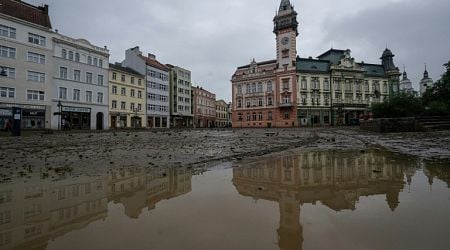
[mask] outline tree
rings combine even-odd
[[[380,103],[375,104],[371,107],[375,118],[386,118],[409,117],[414,117],[420,115],[424,110],[421,99],[405,93],[400,94],[392,97],[387,101]]]
[[[427,90],[422,97],[425,108],[425,114],[430,115],[437,115],[450,114],[450,109],[449,111],[450,105],[450,60],[448,63],[443,65],[446,67],[446,72],[442,76],[440,80],[435,83],[433,87]]]

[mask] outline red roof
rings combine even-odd
[[[169,72],[167,71],[171,70],[166,65],[162,64],[155,59],[154,59],[140,55],[138,56],[140,57],[145,61],[147,65],[161,70]]]
[[[0,0],[0,13],[32,23],[51,29],[52,28],[49,15],[48,14],[48,5],[40,6],[36,6],[23,2],[20,0]]]

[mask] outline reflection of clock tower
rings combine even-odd
[[[282,0],[280,6],[279,10],[277,14],[274,19],[274,33],[276,34],[277,46],[277,55],[278,69],[284,70],[287,68],[288,70],[295,66],[297,53],[296,48],[296,38],[298,35],[298,29],[297,14],[294,9],[289,0]]]
[[[289,0],[282,0],[278,12],[274,19],[274,33],[276,34],[277,52],[277,60],[276,79],[277,87],[276,91],[277,99],[277,114],[279,123],[276,125],[281,127],[296,126],[297,124],[297,112],[296,108],[297,94],[297,84],[296,61],[297,54],[296,45],[296,38],[298,35],[298,29],[297,14],[294,9]]]

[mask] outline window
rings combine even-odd
[[[237,94],[240,95],[242,94],[242,87],[243,86],[239,85],[237,87]]]
[[[121,77],[121,82],[125,82],[126,80],[126,76],[122,74]]]
[[[142,84],[142,80],[140,79],[138,79],[138,85],[141,86]]]
[[[15,98],[15,88],[1,87],[0,88],[0,97],[5,98]]]
[[[5,211],[0,213],[0,225],[2,225],[7,224],[11,222],[11,212],[9,211]],[[2,245],[1,243],[0,245]]]
[[[261,121],[263,120],[263,116],[262,112],[259,112],[258,116],[258,120]]]
[[[100,91],[97,95],[97,102],[99,103],[103,103],[103,93],[100,93]]]
[[[131,97],[135,97],[135,90],[133,89],[131,89],[130,94]]]
[[[250,84],[246,84],[246,93],[251,93],[251,85]]]
[[[126,88],[121,88],[121,95],[124,96],[126,95]]]
[[[324,90],[328,91],[330,88],[330,86],[328,78],[325,78],[324,81],[323,86],[324,84]]]
[[[74,55],[73,51],[69,51],[69,60],[73,60],[72,61],[74,60]]]
[[[267,84],[267,90],[268,92],[272,92],[273,90],[272,82],[270,80]]]
[[[138,98],[142,98],[142,91],[138,91]]]
[[[237,108],[242,108],[242,100],[237,100]]]
[[[101,59],[99,59],[99,65],[97,66],[102,67],[103,67],[103,60]]]
[[[98,59],[97,58],[93,58],[93,65],[97,66],[98,64]]]
[[[258,91],[259,93],[263,92],[263,84],[262,83],[258,83]]]
[[[258,106],[261,107],[263,106],[263,100],[264,99],[260,98],[258,100]]]
[[[61,57],[65,59],[67,58],[67,50],[66,49],[62,49],[61,53]]]
[[[28,52],[27,57],[28,62],[38,63],[41,64],[45,64],[46,61],[45,56],[45,55],[34,53],[32,52]]]
[[[273,115],[272,111],[269,111],[268,114],[268,119],[269,121],[273,120]]]
[[[92,84],[92,79],[93,81],[92,76],[93,78],[92,74],[93,73],[86,72],[86,83],[88,83]]]
[[[31,90],[27,90],[27,100],[38,100],[43,101],[44,99],[44,95],[45,95],[44,91]]]
[[[117,101],[113,100],[112,103],[111,109],[112,108],[113,109],[117,109]]]
[[[256,112],[253,112],[252,117],[254,122],[255,121],[257,120],[257,116]]]
[[[126,102],[121,102],[121,109],[124,110],[126,109]]]
[[[130,106],[130,110],[133,111],[135,110],[135,103],[131,103]]]
[[[117,80],[117,73],[113,73],[112,78],[113,80]]]
[[[28,42],[34,44],[42,46],[46,46],[46,38],[42,36],[36,34],[30,33],[28,33]]]
[[[80,100],[80,90],[78,89],[74,89],[73,92],[73,100],[78,101]]]
[[[61,87],[59,89],[59,99],[61,99],[66,100],[67,98],[67,88]]]
[[[247,113],[246,116],[246,120],[249,121],[251,120],[251,116],[250,113]]]
[[[142,109],[142,105],[140,104],[138,104],[138,111],[141,111]]]
[[[38,82],[41,83],[45,83],[45,74],[43,73],[32,71],[28,71],[27,78],[28,81]]]
[[[272,106],[273,104],[273,98],[272,97],[268,97],[268,106]]]
[[[15,39],[16,37],[16,29],[14,28],[2,25],[0,25],[0,36],[7,37]]]
[[[67,68],[63,67],[60,67],[60,78],[65,79],[67,79],[68,75],[67,77]]]
[[[117,86],[114,86],[113,84],[112,89],[112,94],[115,94],[116,96],[117,92]]]
[[[14,59],[16,56],[16,49],[14,48],[3,46],[0,45],[0,56],[6,58],[10,58]]]
[[[290,118],[290,113],[286,112],[284,114],[284,118],[285,120],[289,120]]]
[[[246,106],[248,109],[251,105],[251,103],[250,99],[246,99]]]
[[[15,68],[3,67],[1,68],[3,69],[0,69],[1,70],[4,70],[7,76],[5,77],[12,78],[16,78],[16,73]]]
[[[75,53],[75,60],[76,62],[80,62],[80,54],[79,53]]]
[[[73,76],[73,80],[75,81],[79,81],[77,82],[81,81],[81,71],[79,70],[74,70]]]
[[[283,82],[283,90],[289,90],[290,89],[289,84],[289,79],[284,79],[282,80]]]
[[[252,91],[254,94],[257,90],[257,88],[256,83],[253,83],[252,86]]]
[[[104,82],[104,76],[102,75],[98,75],[97,81],[98,79],[98,84],[99,86],[103,86]]]
[[[86,102],[91,103],[92,103],[92,91],[86,91]]]
[[[133,77],[130,78],[131,84],[135,84],[135,78]]]

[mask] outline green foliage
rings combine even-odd
[[[412,117],[420,115],[424,110],[421,99],[407,94],[401,94],[391,97],[389,100],[382,103],[374,104],[372,107],[372,111],[375,118],[387,118],[408,117]]]
[[[425,108],[426,106],[427,113],[435,113],[436,115],[443,114],[450,114],[450,80],[450,60],[449,63],[445,64],[446,72],[442,76],[440,80],[436,82],[433,88],[427,90],[427,91],[423,96],[423,101]]]

